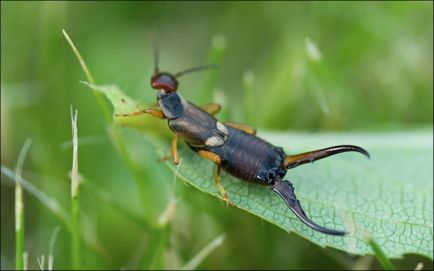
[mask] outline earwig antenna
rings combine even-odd
[[[160,73],[159,72],[159,49],[157,44],[158,43],[154,41],[153,45],[154,49],[154,74]]]
[[[191,68],[184,70],[175,74],[174,77],[178,78],[179,77],[188,73],[196,72],[199,71],[209,69],[216,69],[218,66],[214,64],[210,64],[208,65],[204,65]]]

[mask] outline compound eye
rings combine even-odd
[[[151,84],[152,88],[159,90],[162,89],[168,92],[174,92],[177,90],[178,82],[172,75],[164,73],[160,73],[155,75],[151,78]]]

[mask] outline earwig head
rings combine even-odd
[[[169,73],[165,72],[160,72],[159,67],[159,53],[157,48],[154,44],[155,55],[154,64],[154,74],[151,78],[151,87],[157,90],[164,90],[165,93],[172,93],[177,91],[178,83],[177,78],[185,74],[198,71],[212,68],[216,68],[216,65],[206,65],[194,67],[177,73],[173,75]]]
[[[163,90],[168,93],[172,92],[176,92],[178,86],[178,82],[174,75],[164,72],[160,72],[162,73],[157,73],[151,77],[151,87],[157,90]]]

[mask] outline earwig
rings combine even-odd
[[[161,119],[167,119],[169,128],[174,132],[170,154],[175,164],[179,164],[179,157],[177,149],[178,140],[182,139],[194,151],[203,158],[216,163],[216,172],[214,181],[222,196],[228,204],[232,204],[220,181],[220,175],[221,169],[242,180],[268,186],[278,195],[282,198],[292,212],[307,226],[322,233],[341,236],[348,232],[329,229],[315,223],[307,216],[295,194],[292,183],[283,179],[289,169],[343,152],[358,152],[370,158],[369,153],[361,147],[350,145],[341,145],[294,155],[286,155],[281,147],[277,147],[256,136],[256,129],[242,124],[230,122],[221,122],[213,116],[221,109],[220,105],[212,103],[200,107],[186,100],[177,92],[178,86],[178,77],[187,73],[216,67],[212,65],[201,66],[192,68],[173,74],[166,72],[161,72],[158,65],[158,51],[155,55],[154,74],[151,78],[151,87],[158,91],[157,98],[159,108],[147,109],[127,114],[117,115],[124,117],[140,115],[146,113]]]

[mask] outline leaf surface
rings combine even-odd
[[[313,231],[298,220],[279,197],[267,187],[242,181],[222,172],[221,182],[235,206],[270,222],[287,231],[292,231],[321,246],[328,246],[356,254],[373,254],[367,240],[371,238],[381,247],[389,258],[398,258],[407,253],[417,253],[433,259],[433,154],[432,129],[418,132],[347,134],[258,133],[259,136],[276,145],[284,148],[286,153],[293,154],[334,145],[349,144],[358,145],[368,150],[372,156],[371,161],[356,153],[345,153],[289,170],[285,178],[293,183],[298,197],[308,216],[317,223],[329,228],[349,231],[350,235],[344,237],[332,236]],[[182,162],[179,171],[179,176],[184,182],[216,197],[221,197],[213,181],[215,166],[209,161],[203,159],[194,153],[184,144],[179,144],[179,152]],[[113,104],[115,114],[132,112],[149,107],[128,97],[116,86],[89,86],[104,93]],[[167,124],[148,115],[137,117],[123,118],[115,117],[114,123],[139,129],[146,132],[168,135]],[[168,152],[169,142],[160,136],[152,140],[162,156]],[[177,168],[168,161],[166,165],[175,172]]]

